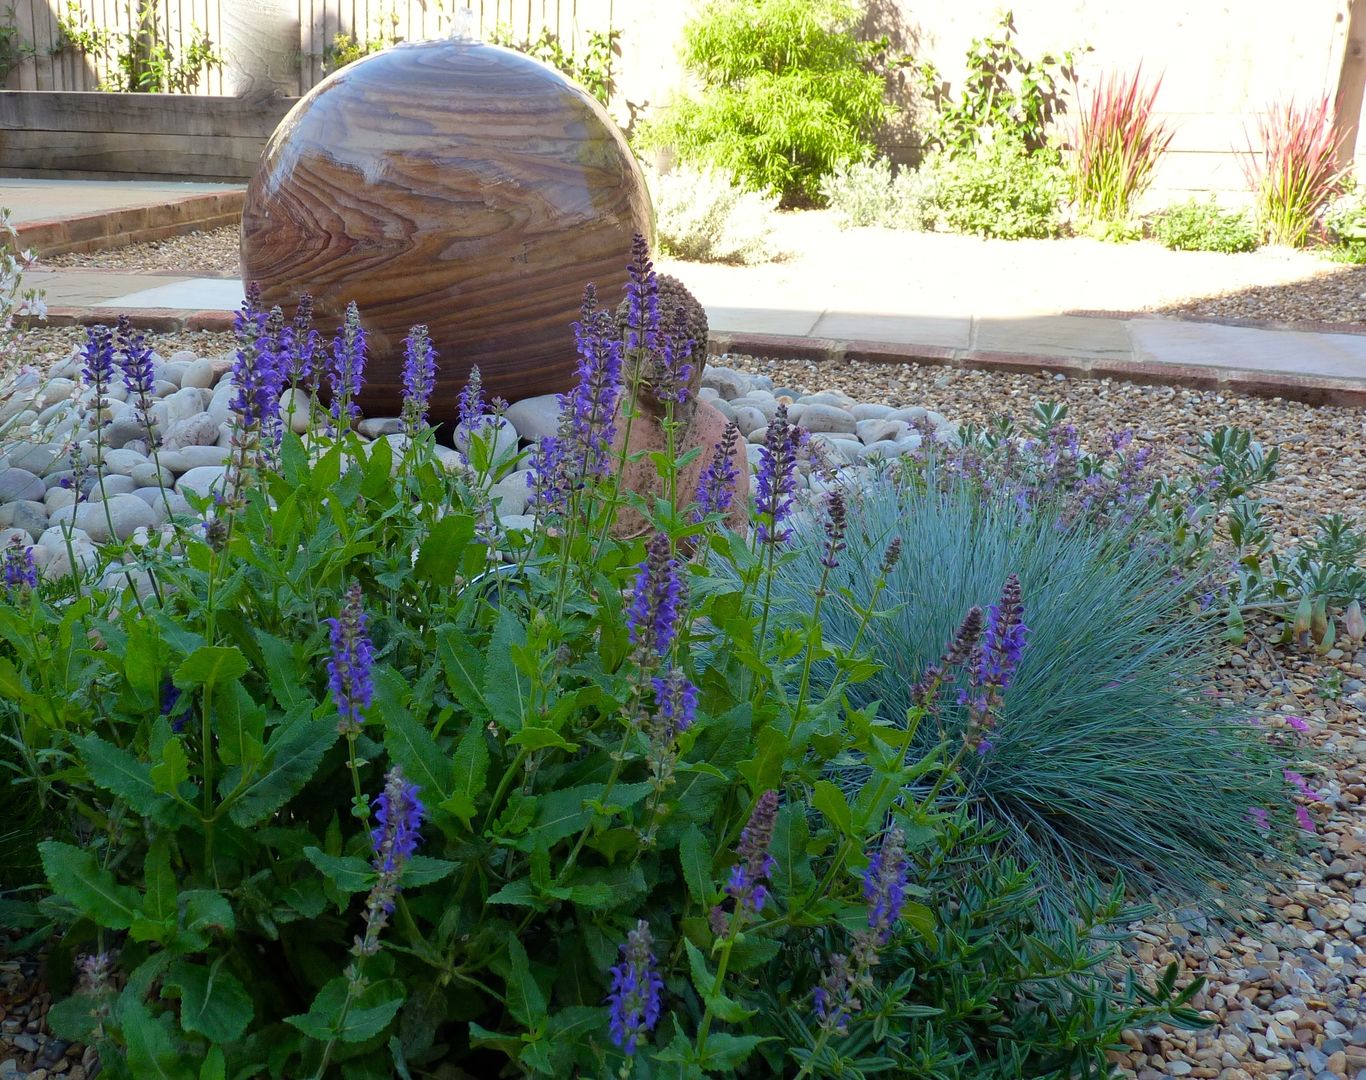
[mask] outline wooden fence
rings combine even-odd
[[[199,29],[206,32],[220,52],[223,39],[223,7],[229,0],[122,0],[0,0],[0,23],[14,26],[14,47],[22,50],[2,84],[3,88],[25,90],[95,91],[110,78],[111,61],[107,58],[87,56],[72,47],[63,47],[57,17],[79,12],[78,18],[87,26],[123,35],[134,31],[139,9],[148,8],[156,18],[148,19],[148,26],[155,24],[154,36],[168,44],[178,57]],[[212,69],[202,77],[194,93],[217,96],[224,93],[224,70]]]
[[[476,33],[485,40],[500,29],[518,41],[535,39],[544,28],[555,34],[568,50],[583,51],[589,32],[609,29],[628,0],[273,0],[283,8],[281,24],[297,29],[298,93],[306,92],[326,75],[328,56],[340,34],[362,43],[380,39],[416,40],[450,33],[457,7],[467,5],[473,10]],[[69,0],[0,0],[0,43],[6,26],[13,26],[11,57],[0,88],[26,90],[95,91],[109,80],[111,61],[64,46],[57,19],[68,15]],[[127,35],[133,28],[139,10],[155,12],[156,35],[179,57],[197,31],[204,31],[226,63],[203,76],[193,92],[204,96],[236,93],[232,19],[224,17],[234,0],[74,0],[71,6],[87,26]]]

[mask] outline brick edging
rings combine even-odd
[[[708,339],[712,354],[731,352],[833,363],[848,361],[885,364],[916,364],[966,370],[1060,373],[1076,378],[1110,378],[1142,384],[1177,386],[1203,390],[1220,389],[1253,396],[1276,397],[1312,404],[1366,408],[1366,380],[1280,373],[1200,365],[947,348],[940,346],[850,340],[846,341],[795,336],[713,332]],[[137,309],[125,312],[134,328],[156,332],[204,331],[230,332],[235,312],[216,310]],[[48,310],[47,326],[68,327],[112,322],[118,311],[75,307],[53,307]]]
[[[244,190],[194,194],[170,199],[163,203],[107,210],[67,217],[26,222],[16,225],[20,249],[32,249],[38,257],[103,250],[140,242],[159,240],[198,229],[203,230],[232,225],[240,220],[245,196]]]

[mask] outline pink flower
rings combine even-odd
[[[1317,832],[1314,821],[1308,810],[1302,804],[1295,807],[1295,816],[1301,828],[1305,831],[1312,834]]]
[[[1258,828],[1265,832],[1270,832],[1270,820],[1269,811],[1262,807],[1249,807],[1245,815],[1256,824]]]
[[[1286,716],[1286,723],[1293,729],[1298,732],[1307,732],[1309,729],[1309,724],[1302,718],[1295,716]]]
[[[1319,794],[1311,789],[1302,775],[1292,770],[1284,769],[1283,776],[1286,781],[1296,788],[1299,793],[1313,800],[1319,800]]]

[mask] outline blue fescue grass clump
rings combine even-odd
[[[939,484],[932,475],[930,483],[874,487],[849,505],[848,550],[834,579],[844,596],[829,596],[821,610],[827,645],[850,644],[861,623],[856,611],[873,589],[879,554],[894,536],[904,537],[903,554],[887,581],[888,614],[870,623],[864,635],[879,671],[849,692],[857,706],[880,700],[884,716],[903,719],[912,704],[912,688],[941,653],[968,609],[993,603],[1011,572],[1019,576],[1029,634],[1016,675],[1005,691],[1001,717],[985,747],[967,757],[959,771],[961,785],[944,791],[967,802],[983,821],[1000,825],[1017,856],[1039,864],[1055,898],[1069,879],[1122,875],[1130,884],[1181,898],[1198,897],[1255,875],[1267,848],[1250,808],[1267,807],[1288,817],[1292,811],[1273,750],[1246,717],[1222,710],[1206,688],[1216,663],[1217,625],[1191,605],[1187,590],[1175,586],[1170,561],[1133,525],[1064,525],[1061,507],[1041,503],[1025,510],[1015,494],[989,494],[961,479]],[[774,591],[791,606],[807,605],[822,571],[823,532],[814,528],[799,534],[799,556],[780,570]],[[935,713],[923,718],[916,739],[926,747],[945,735],[958,741],[970,709],[945,692]],[[863,776],[854,768],[841,777],[846,789],[857,789]]]

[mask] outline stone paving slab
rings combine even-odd
[[[11,223],[18,225],[34,221],[83,216],[113,210],[160,205],[189,196],[244,191],[244,185],[221,183],[31,179],[25,178],[0,178],[0,204],[10,209]]]
[[[974,320],[971,348],[984,351],[1022,351],[1070,356],[1096,356],[1130,358],[1133,354],[1133,347],[1125,321],[1088,318],[1064,315],[1021,318],[981,318]]]
[[[197,310],[210,309],[234,310],[245,299],[242,283],[235,279],[190,278],[177,280],[126,294],[93,302],[93,307],[125,309],[154,308]],[[145,278],[140,284],[147,284]]]
[[[883,312],[872,312],[837,310],[822,313],[811,332],[816,336],[844,340],[858,339],[903,344],[920,344],[954,348],[966,348],[970,345],[972,322],[971,317],[948,317],[890,314]],[[758,327],[746,325],[744,329],[758,331]]]
[[[1137,359],[1294,374],[1312,373],[1337,377],[1366,378],[1366,338],[1358,335],[1262,330],[1214,323],[1155,318],[1130,320],[1128,324]]]

